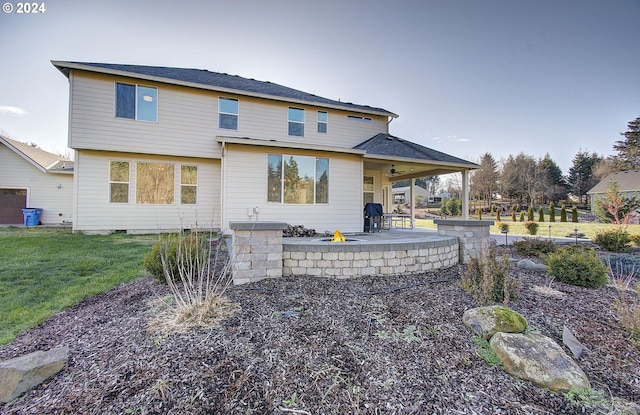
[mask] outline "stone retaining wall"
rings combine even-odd
[[[381,241],[362,241],[339,243],[315,242],[311,241],[307,242],[294,241],[283,245],[283,276],[316,276],[343,279],[360,276],[375,275],[394,275],[419,272],[424,272],[452,266],[458,264],[458,243],[456,238],[443,238],[433,237],[427,241],[405,242],[392,243]]]

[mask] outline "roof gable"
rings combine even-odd
[[[468,167],[474,169],[480,167],[476,164],[439,151],[387,134],[381,133],[357,145],[353,148],[366,150],[368,154],[398,158],[402,158],[433,162],[444,164],[454,164]]]
[[[16,141],[0,135],[0,142],[40,170],[44,172],[56,172],[73,171],[74,162],[64,157],[50,153],[28,144]]]
[[[385,109],[333,100],[270,82],[250,79],[224,73],[212,72],[202,69],[165,67],[100,63],[51,61],[55,66],[67,76],[70,69],[76,69],[131,77],[156,81],[235,93],[245,95],[302,103],[306,103],[365,113],[396,117],[397,115]]]
[[[611,182],[616,181],[618,184],[621,192],[640,192],[640,170],[633,170],[629,171],[615,172],[608,175],[604,178],[595,186],[586,193],[589,194],[606,193]]]

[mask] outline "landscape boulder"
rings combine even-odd
[[[511,333],[521,333],[525,331],[527,327],[527,321],[521,314],[504,306],[494,305],[495,306],[480,307],[466,310],[463,315],[463,323],[477,334],[488,340],[496,333],[500,332]]]
[[[543,264],[539,264],[534,262],[534,261],[524,258],[526,259],[522,259],[517,262],[517,267],[521,269],[536,270],[543,271],[547,271],[547,266]]]
[[[569,357],[558,344],[550,338],[536,333],[497,333],[490,339],[490,346],[500,359],[506,372],[516,377],[531,381],[538,385],[555,392],[566,393],[572,388],[589,389],[591,385],[586,375],[570,356]]]
[[[48,378],[59,372],[64,366],[68,360],[69,350],[67,346],[61,346],[45,351],[38,351],[12,359],[0,363],[0,402],[6,403],[16,398],[25,392],[38,385]]]

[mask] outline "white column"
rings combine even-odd
[[[412,178],[410,182],[410,196],[411,200],[410,205],[410,223],[411,229],[413,229],[415,225],[415,195],[414,197],[415,191],[415,178]]]
[[[470,183],[469,176],[469,170],[463,170],[462,173],[462,220],[469,220],[469,181]]]

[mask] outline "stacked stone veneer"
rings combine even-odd
[[[234,284],[243,284],[258,281],[265,278],[282,277],[283,273],[283,230],[288,228],[288,224],[279,222],[230,222],[229,226],[233,230],[232,243],[232,250],[233,266],[232,270]]]
[[[457,238],[441,237],[432,236],[423,240],[389,242],[382,241],[327,242],[323,241],[310,241],[303,238],[285,238],[283,248],[283,268],[282,272],[284,276],[314,276],[343,279],[360,276],[387,275],[394,275],[428,271],[452,266],[458,264],[459,250]]]
[[[491,244],[490,227],[495,222],[490,220],[447,220],[437,219],[433,221],[437,226],[438,234],[442,236],[453,236],[458,238],[459,242],[459,262],[463,264],[467,264],[471,258],[478,258],[487,252]]]

